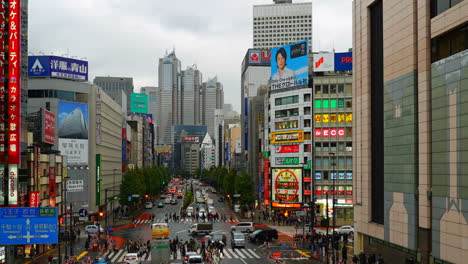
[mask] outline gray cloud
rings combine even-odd
[[[64,1],[58,0],[29,1],[29,50],[33,53],[43,52],[47,54],[52,53],[56,55],[68,54],[79,58],[86,57],[90,65],[90,80],[99,75],[122,76],[133,77],[136,90],[143,86],[157,85],[157,68],[158,58],[163,57],[166,50],[170,51],[175,47],[177,56],[182,62],[182,68],[196,63],[203,74],[204,80],[217,75],[225,89],[225,101],[240,109],[240,65],[247,49],[252,46],[252,5],[257,4],[271,4],[271,0],[240,0],[236,1],[216,0],[200,0],[196,1],[182,0],[163,1],[157,0],[99,0]],[[331,50],[334,46],[337,51],[346,50],[351,46],[351,0],[333,0],[329,1],[314,1],[313,10],[313,32],[315,39],[312,44],[315,51],[319,49],[319,39],[321,50]]]

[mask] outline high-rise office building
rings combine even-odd
[[[144,87],[141,87],[141,91],[139,91],[143,94],[146,94],[148,97],[148,114],[152,114],[153,120],[155,119],[158,112],[158,95],[159,91],[158,87],[153,87],[148,86]]]
[[[121,93],[124,92],[127,98],[127,103],[130,102],[130,94],[133,93],[134,86],[133,85],[133,78],[125,77],[96,77],[93,81],[94,84],[100,87],[116,102],[122,107],[122,97]],[[128,103],[127,106],[127,112],[131,111],[130,110],[130,104]]]
[[[156,117],[157,129],[157,140],[158,144],[171,144],[171,126],[179,124],[180,112],[179,98],[180,96],[180,81],[181,61],[176,57],[175,50],[169,54],[167,54],[162,58],[159,59],[158,79],[159,85],[158,106],[159,104],[158,112]]]
[[[253,48],[264,48],[269,49],[293,43],[304,40],[312,41],[312,2],[300,3],[294,3],[290,0],[276,0],[273,4],[263,5],[253,5]],[[310,52],[312,49],[312,45],[310,45]]]
[[[214,135],[215,109],[223,109],[224,103],[224,97],[223,86],[219,81],[218,83],[217,77],[213,77],[215,78],[210,79],[202,84],[202,123],[208,127],[208,132],[210,135]]]
[[[180,99],[181,117],[181,125],[196,125],[201,123],[200,102],[200,95],[202,80],[202,75],[198,69],[196,65],[194,65],[181,72],[181,95]]]
[[[468,256],[468,219],[466,207],[468,203],[468,158],[466,150],[468,145],[467,129],[468,97],[468,32],[467,27],[468,1],[451,1],[433,0],[411,1],[355,0],[353,4],[354,17],[353,44],[353,110],[354,114],[353,135],[353,159],[355,208],[354,219],[355,235],[354,252],[381,252],[385,260],[394,263],[466,263]]]

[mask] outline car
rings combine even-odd
[[[145,207],[147,209],[152,209],[153,207],[153,203],[151,202],[146,202]]]
[[[96,225],[87,225],[84,230],[85,230],[85,233],[92,234],[99,233],[97,232],[104,233],[104,229],[101,227],[97,228],[99,227]]]
[[[222,197],[221,196],[218,200],[218,202],[224,202],[224,198]]]
[[[171,205],[177,205],[177,201],[174,199],[171,200]]]
[[[254,227],[253,222],[241,222],[235,225],[231,226],[231,232],[237,232],[235,231],[241,232],[245,232],[249,233],[253,231],[254,231]]]
[[[231,234],[231,244],[233,248],[236,247],[245,247],[245,235],[243,233],[235,232]]]
[[[164,201],[165,204],[170,204],[171,203],[171,199],[170,198],[166,198]]]
[[[124,258],[123,261],[128,263],[131,264],[139,264],[141,263],[137,253],[127,253]]]
[[[166,194],[165,196],[164,194],[160,196],[161,201],[162,200],[166,198]]]
[[[164,203],[160,202],[158,204],[158,208],[163,208],[164,207]]]
[[[188,264],[204,264],[203,259],[201,255],[192,255],[191,257],[190,255],[187,261]]]
[[[110,259],[106,256],[98,256],[96,257],[95,258],[93,264],[109,264],[111,263]]]
[[[198,255],[198,253],[197,252],[189,251],[190,252],[186,252],[186,254],[183,259],[183,263],[186,264],[188,263],[188,260],[190,256]]]
[[[194,212],[194,208],[192,207],[188,207],[187,210],[187,216],[191,217],[192,216]]]
[[[336,229],[333,230],[338,234],[344,234],[351,235],[351,237],[354,233],[354,228],[351,226],[341,226],[340,228]]]
[[[275,239],[278,239],[278,233],[276,229],[262,229],[252,232],[247,238],[253,242],[258,242],[271,241]]]
[[[226,245],[226,241],[227,239],[225,234],[213,234],[212,239],[212,241],[219,241],[223,242],[224,245]]]
[[[213,189],[210,191],[214,194],[216,194],[218,192],[214,189]]]

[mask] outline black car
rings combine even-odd
[[[278,239],[278,233],[276,229],[261,229],[255,231],[248,236],[248,239],[254,242],[258,242],[271,241],[275,239]]]

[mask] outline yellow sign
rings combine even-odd
[[[353,118],[352,113],[347,113],[346,116],[346,122],[352,122]]]
[[[288,143],[303,142],[304,138],[304,132],[302,131],[287,131],[285,132],[275,132],[270,134],[270,142],[271,144],[280,143]]]

